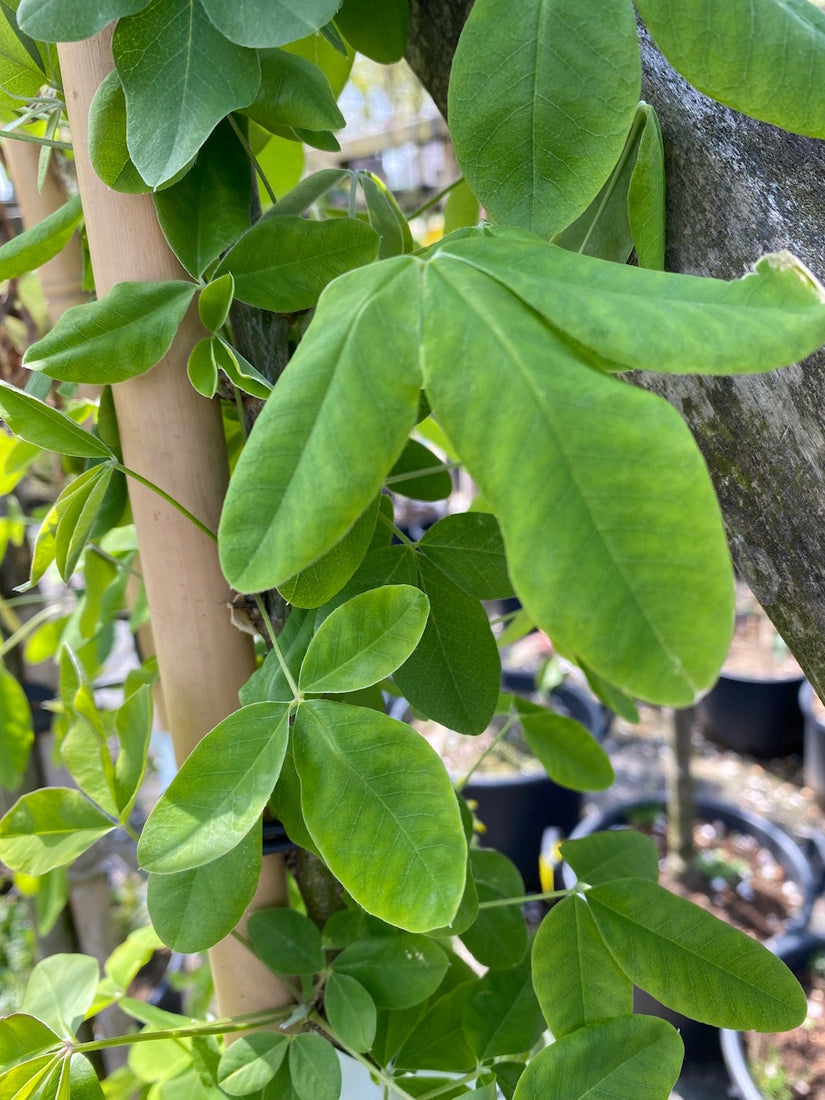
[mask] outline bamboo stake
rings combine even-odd
[[[238,705],[237,692],[255,667],[252,642],[231,625],[228,607],[231,592],[220,570],[215,543],[149,490],[131,482],[130,493],[170,728],[179,763],[187,756],[200,738]],[[186,362],[191,347],[203,334],[196,310],[191,310],[165,358],[147,375],[116,385],[114,395],[125,464],[161,487],[211,529],[215,531],[229,474],[218,405],[199,396],[187,381]],[[97,293],[103,296],[117,281],[187,279],[159,229],[150,195],[115,194],[95,176],[88,159],[88,111],[91,98],[111,66],[111,29],[87,41],[58,46]],[[289,994],[270,971],[230,935],[210,951],[220,1015],[233,1015],[288,1002]],[[257,894],[250,910],[287,903],[287,891],[282,856],[266,856]]]

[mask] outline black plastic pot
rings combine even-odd
[[[731,804],[708,798],[696,798],[696,818],[701,821],[720,821],[729,829],[753,836],[777,861],[783,869],[787,879],[797,884],[804,899],[800,910],[784,933],[799,935],[808,927],[817,890],[817,879],[805,854],[786,832],[766,819],[741,810]],[[634,989],[634,1012],[665,1018],[678,1029],[685,1045],[686,1058],[699,1061],[719,1058],[718,1029],[691,1019],[671,1010],[640,989]],[[588,816],[571,834],[571,840],[603,830],[625,827],[637,813],[651,808],[664,809],[665,801],[648,798],[618,805],[604,812]],[[562,867],[564,882],[568,888],[574,886],[577,877],[566,864]]]
[[[763,679],[722,672],[716,684],[699,705],[701,719],[708,735],[728,749],[762,758],[769,758],[801,752],[803,725],[798,693],[803,680],[801,676],[779,679]]]
[[[799,690],[799,703],[803,718],[803,728],[804,746],[803,750],[805,782],[814,792],[820,801],[825,800],[825,722],[814,713],[814,705],[815,693],[810,683],[804,681]]]
[[[461,791],[464,797],[477,803],[477,816],[485,826],[484,845],[500,850],[517,866],[523,877],[528,891],[538,891],[541,887],[539,872],[539,859],[543,834],[546,828],[556,828],[566,836],[580,819],[582,798],[581,793],[555,784],[544,772],[502,776],[477,774]],[[581,723],[600,741],[606,728],[601,706],[583,690],[573,685],[562,684],[551,693],[551,702],[556,709]],[[510,691],[532,690],[532,677],[529,688],[517,688],[508,676],[503,684]]]
[[[737,1100],[769,1100],[753,1080],[747,1060],[744,1038],[741,1032],[722,1030],[719,1033],[722,1056]],[[768,946],[796,973],[800,974],[805,968],[810,957],[825,947],[825,941],[822,937],[806,931],[792,931],[778,938]]]

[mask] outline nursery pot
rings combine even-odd
[[[743,1033],[724,1029],[719,1032],[722,1056],[737,1100],[770,1100],[754,1080],[748,1061],[745,1041]],[[807,931],[792,931],[776,939],[769,946],[796,975],[802,972],[811,956],[825,947],[825,939]]]
[[[758,678],[722,671],[716,684],[699,705],[701,719],[708,735],[723,746],[737,752],[750,754],[762,758],[771,758],[801,751],[803,726],[798,694],[804,678],[797,676],[782,678]]]
[[[815,694],[812,686],[808,681],[804,681],[799,690],[799,704],[803,716],[804,746],[803,750],[805,783],[812,789],[820,801],[825,800],[825,722],[815,711]]]
[[[741,810],[731,804],[708,798],[696,798],[695,803],[696,820],[701,821],[719,821],[730,830],[755,837],[761,848],[766,849],[782,868],[787,879],[797,885],[804,900],[785,932],[798,934],[808,927],[816,894],[817,884],[810,863],[800,848],[786,832],[766,819]],[[663,1018],[679,1029],[685,1046],[686,1058],[700,1061],[719,1058],[718,1029],[693,1020],[664,1006],[643,990],[634,989],[634,1012]],[[603,830],[626,827],[636,813],[653,808],[664,809],[665,801],[648,798],[618,805],[603,812],[590,815],[571,833],[571,840]],[[576,883],[576,877],[569,865],[563,864],[564,885],[570,888]]]
[[[542,771],[503,776],[475,774],[462,791],[464,797],[477,803],[477,815],[485,827],[483,843],[504,853],[519,868],[529,892],[540,891],[539,860],[543,832],[548,828],[555,828],[567,835],[580,819],[582,793],[557,785]],[[605,722],[600,706],[580,688],[564,683],[551,693],[551,702],[558,711],[580,722],[600,741],[604,734]],[[526,690],[515,688],[506,677],[503,685],[510,690]]]

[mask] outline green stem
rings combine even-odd
[[[228,120],[251,162],[268,195],[273,205],[277,204],[277,198],[253,150],[246,137],[237,123],[232,114],[228,114]]]
[[[389,487],[395,484],[400,483],[445,470],[449,471],[462,468],[464,463],[458,462],[444,462],[436,465],[400,474],[390,476],[386,478],[384,484]]]
[[[420,216],[437,204],[463,181],[463,176],[459,176],[458,178],[433,197],[407,216],[407,220],[411,221]]]
[[[368,1060],[364,1055],[350,1047],[330,1028],[326,1020],[316,1013],[312,1013],[309,1018],[315,1026],[348,1055],[368,1070],[371,1075],[378,1078],[379,1083],[383,1086],[385,1093],[391,1091],[405,1100],[413,1100],[410,1094],[399,1085],[394,1079],[390,1077],[378,1066]]]
[[[289,686],[293,693],[295,700],[300,698],[301,694],[297,684],[287,664],[280,647],[266,607],[260,594],[255,594],[254,599],[259,612],[265,624],[270,642]]]
[[[417,1100],[432,1100],[449,1092],[453,1089],[460,1085],[474,1081],[479,1075],[480,1069],[475,1069],[459,1077],[451,1078],[449,1081],[419,1096]]]
[[[516,723],[517,719],[515,715],[511,715],[502,727],[490,744],[478,758],[464,776],[454,784],[455,789],[458,793],[465,787],[469,780],[485,759],[498,745],[509,730]]]
[[[0,140],[4,137],[10,138],[16,140],[62,150],[72,151],[73,146],[69,143],[45,138],[20,132],[16,130],[2,129],[0,132]]]
[[[58,616],[60,609],[60,605],[50,605],[34,615],[9,637],[0,647],[0,658],[4,656],[34,632],[42,623]]]
[[[157,485],[135,471],[117,462],[113,462],[113,466],[128,477],[133,479],[152,491],[162,498],[195,526],[215,542],[217,542],[217,535],[212,531],[179,502],[172,497]]]
[[[93,552],[102,559],[108,562],[119,569],[124,567],[125,562],[113,555],[108,553],[95,543],[90,542],[86,548]],[[129,574],[138,580],[143,582],[143,577],[141,573],[130,565],[128,569]]]
[[[402,543],[409,547],[415,547],[416,543],[412,540],[395,524],[388,520],[386,521],[390,523],[393,532],[399,539]]]
[[[548,900],[570,896],[581,892],[589,888],[588,884],[578,882],[575,887],[533,894],[524,895],[517,897],[499,898],[478,902],[479,910],[506,906],[521,905],[536,901]]]
[[[145,1042],[168,1039],[174,1040],[204,1035],[222,1035],[247,1030],[267,1027],[285,1021],[293,1011],[293,1005],[284,1008],[261,1011],[231,1018],[205,1022],[185,1027],[151,1031],[145,1029],[135,1033],[81,1043],[73,1043],[71,1047],[73,1053],[85,1053]]]

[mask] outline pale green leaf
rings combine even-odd
[[[240,691],[239,696],[242,705],[266,701],[292,702],[294,694],[285,676],[277,653],[272,649],[267,655],[261,667],[254,672]],[[292,609],[278,638],[281,655],[293,678],[297,680],[302,661],[315,630],[315,616],[302,609]]]
[[[448,959],[441,947],[428,937],[405,934],[361,938],[338,954],[332,964],[332,972],[354,978],[365,988],[377,1006],[381,1008],[407,1008],[419,1003],[435,992],[447,972]]]
[[[593,1100],[597,1097],[608,1097],[612,1100],[662,1100],[669,1095],[680,1073],[684,1048],[678,1033],[664,1020],[640,1015],[621,1017],[589,1024],[561,1038],[539,1053],[529,1064],[519,1080],[512,1100]]]
[[[508,572],[504,545],[497,520],[489,513],[476,511],[446,516],[427,530],[418,543],[419,551],[434,564],[454,583],[469,595],[481,600],[503,599],[514,595]]]
[[[47,450],[78,457],[109,458],[111,453],[105,443],[76,424],[72,419],[56,409],[0,380],[0,414],[12,431],[27,441]]]
[[[362,984],[350,975],[333,970],[329,975],[324,989],[324,1007],[327,1018],[335,1033],[346,1046],[358,1052],[366,1052],[371,1048],[375,1037],[377,1022],[377,1016],[375,1002]]]
[[[68,876],[65,868],[57,868],[37,879],[37,894],[35,900],[35,909],[37,921],[37,933],[39,937],[46,937],[54,927],[69,898],[69,889]]]
[[[663,142],[659,121],[654,108],[644,103],[640,108],[644,118],[644,127],[641,136],[627,196],[629,225],[640,266],[663,271],[665,260],[665,168]]]
[[[0,660],[0,727],[0,784],[12,792],[20,784],[34,739],[31,709],[23,688]]]
[[[65,1038],[73,1038],[79,1025],[93,1002],[100,974],[98,960],[85,955],[55,954],[41,960],[33,969],[27,983],[22,1006],[22,1011],[34,1016]]]
[[[227,320],[234,295],[234,282],[231,273],[214,279],[201,290],[198,299],[198,307],[200,318],[205,328],[211,332],[216,332],[223,327]]]
[[[278,585],[330,550],[342,538],[380,490],[383,480],[400,454],[415,423],[420,391],[416,261],[399,257],[341,278],[321,297],[314,321],[253,428],[230,483],[219,529],[220,562],[230,583],[240,591],[259,591]],[[261,492],[263,471],[267,488]]]
[[[203,396],[209,399],[213,397],[216,391],[218,382],[218,370],[214,354],[214,344],[215,338],[210,336],[199,340],[192,349],[189,355],[187,363],[187,374],[194,389]]]
[[[89,158],[96,174],[112,189],[124,193],[144,193],[152,189],[141,177],[130,156],[126,139],[126,105],[124,93],[117,72],[113,70],[105,76],[93,98],[89,111]]]
[[[300,1100],[339,1100],[342,1082],[341,1066],[335,1051],[330,1041],[318,1034],[303,1033],[297,1035],[291,1043],[289,1049],[289,1070],[293,1089]]]
[[[335,609],[324,621],[312,639],[302,665],[299,682],[302,691],[316,693],[355,691],[378,682],[390,674],[405,661],[418,643],[426,625],[429,609],[427,597],[417,588],[406,585],[392,585],[373,590],[354,597]]]
[[[25,366],[61,380],[98,384],[114,383],[146,372],[157,363],[168,350],[197,288],[194,284],[181,281],[118,283],[102,298],[93,303],[70,308],[47,335],[29,347],[24,358]],[[109,453],[100,442],[100,453]]]
[[[570,896],[559,901],[544,918],[532,946],[532,981],[542,1012],[553,1035],[557,1038],[595,1021],[614,1016],[629,1016],[633,1010],[633,991],[631,982],[617,964],[603,942],[585,901],[580,896]]]
[[[284,50],[268,50],[261,53],[261,82],[257,97],[243,112],[266,129],[272,131],[282,127],[289,127],[323,131],[341,129],[346,123],[338,107],[327,78],[319,68],[304,58]]]
[[[92,36],[114,20],[139,11],[149,4],[151,0],[21,0],[17,9],[18,20],[22,29],[34,39],[50,42],[78,41]]]
[[[145,771],[153,718],[152,688],[146,683],[128,697],[116,713],[116,724],[119,746],[114,775],[114,793],[121,820],[125,821],[130,813]]]
[[[154,926],[164,942],[175,950],[187,954],[206,950],[229,934],[237,925],[251,901],[258,885],[262,860],[261,830],[253,827],[237,846],[213,861],[192,869],[169,874],[149,874],[147,893],[147,906]]]
[[[285,753],[288,734],[287,704],[265,702],[250,705],[232,713],[198,742],[153,810],[144,827],[138,847],[138,858],[147,871],[163,874],[188,870],[213,861],[232,850],[253,827],[260,816],[278,777]]]
[[[247,923],[247,933],[259,958],[275,972],[283,974],[315,974],[324,968],[325,961],[320,930],[306,915],[289,908],[261,909],[251,914]]]
[[[0,12],[0,116],[5,121],[13,121],[22,102],[38,94],[45,80],[42,59],[33,43],[22,40],[23,34],[16,23],[14,12],[6,5]]]
[[[191,161],[220,120],[233,110],[247,106],[255,97],[261,76],[257,54],[232,43],[216,30],[197,0],[154,0],[148,9],[119,21],[114,34],[112,50],[126,98],[127,110],[127,138],[130,154],[140,174],[153,188],[169,179]],[[164,48],[158,48],[159,30]]]
[[[0,1019],[0,1065],[6,1066],[32,1055],[57,1047],[60,1041],[58,1034],[42,1021],[26,1013],[15,1012]]]
[[[301,779],[303,815],[311,835],[333,873],[362,907],[382,919],[414,932],[449,925],[463,896],[466,871],[466,847],[457,803],[441,761],[425,740],[408,727],[378,712],[323,700],[305,702],[296,716],[294,734],[295,764]]]
[[[276,135],[271,135],[251,122],[250,128],[269,138],[257,154],[258,163],[276,197],[286,194],[300,181],[306,162],[304,146],[297,141]],[[258,179],[257,184],[259,200],[264,211],[272,207],[272,199],[262,181]]]
[[[101,507],[114,471],[109,463],[91,467],[80,488],[80,477],[72,485],[77,487],[71,498],[66,499],[62,508],[58,507],[58,524],[55,536],[55,560],[61,576],[67,583],[76,569]]]
[[[148,962],[154,951],[163,947],[163,941],[152,926],[144,926],[130,933],[124,941],[118,945],[106,961],[104,969],[106,974],[116,985],[119,990],[125,992],[140,968]]]
[[[114,827],[112,821],[77,790],[50,786],[22,796],[0,821],[0,858],[13,869],[35,876],[44,874],[54,868],[68,864]]]
[[[217,367],[225,373],[231,384],[241,391],[265,400],[272,389],[272,384],[247,360],[220,336],[212,336],[212,355]]]
[[[28,1100],[37,1093],[44,1081],[59,1063],[60,1055],[42,1055],[30,1059],[4,1072],[0,1072],[0,1089],[3,1095],[10,1100]]]
[[[782,961],[758,942],[709,913],[646,879],[629,878],[594,886],[585,896],[601,935],[622,970],[635,983],[669,1007],[702,1022],[736,1030],[781,1031],[798,1026],[806,1016],[806,997],[798,982]]]
[[[216,277],[228,272],[235,277],[235,296],[248,304],[278,312],[287,312],[313,307],[326,284],[345,272],[371,262],[377,256],[379,237],[371,227],[356,219],[340,219],[316,222],[296,217],[265,218],[247,231],[222,260],[215,273]]]
[[[622,151],[639,98],[640,64],[633,8],[624,0],[608,0],[600,5],[598,18],[578,0],[529,0],[521,5],[516,19],[510,7],[495,0],[476,0],[462,32],[453,62],[449,93],[450,128],[460,168],[476,196],[494,219],[550,236],[564,228],[585,209],[600,189]]]
[[[349,78],[355,55],[353,48],[345,43],[346,51],[344,55],[328,41],[322,33],[315,33],[285,45],[286,49],[311,61],[323,71],[329,82],[336,97],[340,96]]]
[[[223,0],[201,0],[206,11],[215,26],[229,39],[242,45],[256,47],[277,46],[292,42],[316,31],[332,18],[340,4],[340,0],[236,0],[229,9]]]
[[[218,1069],[218,1084],[227,1095],[244,1097],[261,1089],[275,1076],[287,1052],[287,1037],[281,1034],[270,1032],[256,1032],[237,1038],[222,1054]]]
[[[0,247],[0,280],[12,279],[34,270],[55,256],[64,248],[81,222],[83,215],[79,196],[75,196],[57,210],[35,225],[9,240]]]
[[[445,236],[457,229],[477,226],[481,215],[480,203],[471,190],[465,180],[461,179],[448,195],[444,209],[444,232]]]

